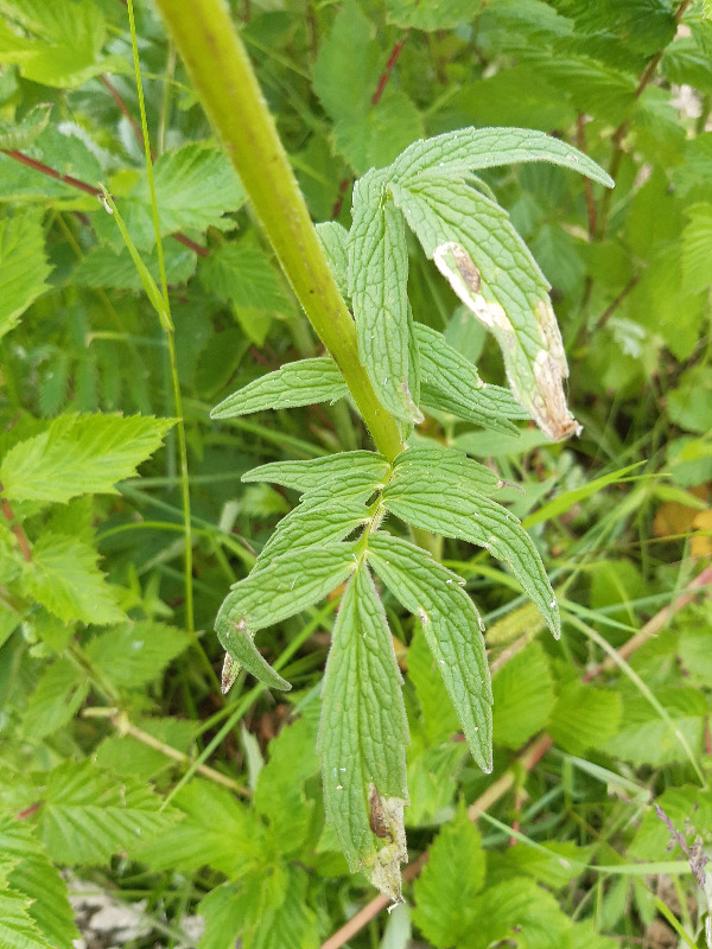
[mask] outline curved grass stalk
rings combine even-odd
[[[133,0],[127,0],[127,6],[132,47],[133,61],[148,182],[150,194],[152,219],[156,243],[163,311],[161,322],[165,334],[169,358],[172,393],[177,421],[177,429],[184,542],[184,576],[185,622],[189,634],[194,635],[195,631],[192,573],[192,537],[190,486],[187,447],[182,396],[178,371],[174,332],[167,281],[164,250],[161,236],[155,180],[139,58]]]

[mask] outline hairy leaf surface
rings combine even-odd
[[[407,148],[391,166],[393,177],[404,184],[416,183],[421,173],[433,171],[439,176],[465,177],[467,173],[480,169],[523,162],[548,162],[574,170],[608,187],[614,187],[614,181],[599,165],[583,153],[560,139],[533,129],[495,127],[491,128],[465,128],[416,142]]]
[[[393,479],[384,492],[383,497],[386,508],[404,521],[434,532],[461,539],[485,548],[495,557],[509,566],[523,588],[540,610],[554,636],[559,637],[560,623],[556,599],[539,554],[532,540],[515,517],[503,507],[480,493],[466,478],[433,466],[426,481],[420,475],[413,476],[407,466],[402,469],[395,468]]]
[[[359,354],[380,399],[388,410],[406,422],[420,421],[422,417],[414,402],[410,387],[409,350],[409,313],[407,293],[408,257],[404,222],[401,215],[386,198],[384,174],[370,171],[354,187],[353,220],[348,243],[348,280],[358,337]]]
[[[336,363],[330,357],[317,357],[286,364],[279,369],[261,376],[228,397],[211,411],[211,418],[217,419],[234,417],[268,409],[281,409],[325,402],[333,402],[346,395],[347,389]]]
[[[492,767],[492,694],[480,619],[470,598],[460,585],[463,581],[435,561],[423,550],[405,541],[379,532],[369,540],[369,562],[396,598],[419,620],[429,646],[433,654],[473,756],[482,769],[489,772]]]
[[[341,484],[342,478],[347,474],[356,472],[365,480],[370,481],[373,492],[384,482],[390,471],[390,465],[382,456],[374,452],[360,451],[338,453],[308,460],[286,461],[273,462],[254,468],[242,475],[242,482],[256,482],[265,481],[278,484],[302,493]]]
[[[273,688],[286,689],[290,685],[268,665],[254,645],[254,635],[259,630],[296,614],[324,597],[352,574],[355,564],[352,544],[331,543],[315,548],[293,550],[273,559],[233,586],[222,605],[216,619],[216,630],[221,643],[237,666],[243,666],[258,679]]]
[[[347,587],[333,631],[331,648],[324,678],[319,736],[326,813],[352,869],[364,868],[374,885],[395,899],[400,895],[400,863],[407,859],[403,821],[403,807],[407,800],[405,758],[408,729],[401,691],[401,682],[386,617],[372,579],[366,568],[361,565]]]

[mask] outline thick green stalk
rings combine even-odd
[[[286,154],[248,58],[224,0],[157,0],[205,109],[243,183],[253,207],[310,322],[340,368],[352,396],[380,452],[390,460],[401,450],[401,436],[394,418],[380,404],[358,356],[355,327],[334,280]]]

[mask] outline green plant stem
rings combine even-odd
[[[156,0],[172,34],[205,109],[243,183],[255,211],[300,302],[320,339],[335,359],[379,451],[390,461],[400,452],[402,443],[398,425],[378,400],[359,358],[354,323],[335,283],[304,200],[242,42],[232,22],[227,5],[221,0],[196,0],[188,5],[182,0]]]
[[[148,181],[151,199],[151,206],[163,300],[167,318],[164,325],[169,358],[172,393],[177,419],[177,431],[184,538],[184,587],[186,628],[192,636],[195,631],[192,573],[193,567],[192,558],[193,548],[189,471],[183,404],[178,371],[173,324],[171,314],[164,253],[160,229],[157,197],[140,64],[133,4],[133,0],[128,0],[127,6],[131,37],[135,77]]]

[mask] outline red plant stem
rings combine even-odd
[[[587,210],[589,238],[593,239],[595,235],[597,227],[597,213],[592,184],[590,178],[584,177],[584,191]],[[586,149],[585,122],[585,118],[583,114],[579,113],[577,117],[577,146],[579,150],[585,153]]]
[[[374,106],[378,104],[390,80],[394,68],[399,58],[406,41],[406,36],[395,43],[391,50],[385,66],[380,76],[375,90],[371,98],[371,104]],[[352,180],[351,176],[344,178],[340,181],[337,196],[332,207],[330,216],[332,220],[338,217],[342,208],[345,195]]]
[[[48,165],[17,150],[1,150],[3,154],[27,166],[40,173],[97,198],[101,197],[102,193],[100,189],[70,175],[65,175]],[[210,253],[208,249],[198,244],[181,232],[175,232],[171,237],[201,256],[206,256]]]
[[[120,111],[130,123],[135,138],[139,146],[143,149],[143,141],[141,129],[136,119],[127,106],[119,92],[106,75],[100,75],[99,78],[101,82],[109,92]]]
[[[332,207],[330,215],[331,219],[334,219],[338,217],[341,211],[346,193],[353,178],[349,176],[344,178],[340,181],[337,196]]]
[[[517,758],[512,766],[487,788],[468,809],[468,817],[473,823],[514,786],[516,778],[531,772],[553,746],[553,739],[545,733],[532,741]],[[692,601],[703,588],[712,585],[712,567],[708,567],[700,573],[676,599],[658,612],[626,643],[617,651],[618,657],[624,660],[660,632],[675,615]],[[322,944],[321,949],[340,949],[383,910],[391,903],[389,898],[380,894],[367,904]],[[420,874],[428,859],[427,849],[406,868],[403,874],[404,883],[410,881]],[[587,682],[616,667],[615,661],[610,657],[586,672],[582,677],[582,682]]]
[[[170,235],[174,240],[196,253],[198,256],[205,257],[209,256],[209,249],[197,243],[182,232],[176,232]]]
[[[0,483],[0,510],[17,540],[23,559],[27,562],[32,561],[31,546],[29,540],[21,524],[16,518],[15,514],[8,500],[2,494],[2,486]]]
[[[377,86],[372,96],[371,101],[371,105],[377,105],[381,98],[390,79],[393,70],[400,56],[402,50],[405,44],[405,37],[395,43],[391,50],[384,69],[379,78]]]
[[[42,806],[42,802],[35,802],[22,810],[15,815],[15,819],[19,820],[23,820],[27,819],[36,813]]]
[[[35,159],[17,150],[4,150],[4,154],[25,165],[45,175],[98,198],[101,194],[101,190],[72,176],[63,174],[42,162]]]

